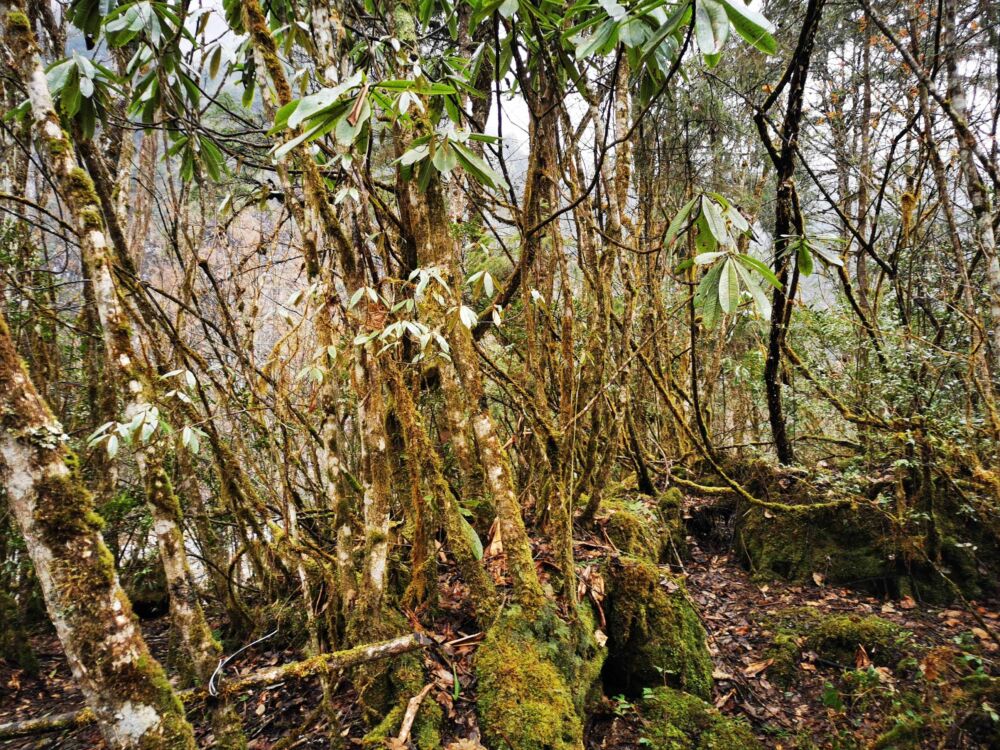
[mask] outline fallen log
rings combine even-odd
[[[256,687],[275,684],[291,679],[299,679],[318,674],[327,674],[347,669],[376,660],[409,652],[429,645],[434,642],[424,634],[415,633],[389,640],[345,650],[322,654],[300,661],[259,670],[221,684],[218,691],[221,696],[228,696]],[[0,724],[0,740],[4,740],[83,727],[94,723],[96,717],[88,707],[80,710],[20,721]],[[177,692],[186,706],[208,697],[207,691],[200,687]]]

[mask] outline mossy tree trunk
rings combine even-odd
[[[33,386],[15,350],[5,321],[0,320],[0,384],[2,391],[3,422],[0,437],[0,471],[7,497],[32,559],[50,615],[74,675],[107,740],[113,748],[142,748],[146,750],[194,750],[194,737],[181,706],[159,664],[150,655],[133,616],[130,603],[119,584],[110,553],[100,535],[102,520],[94,513],[92,499],[69,467],[74,459],[65,446],[67,436]],[[2,8],[8,26],[19,17],[7,7]]]
[[[101,201],[88,174],[77,163],[72,141],[61,126],[55,110],[30,22],[8,2],[0,6],[4,13],[5,41],[20,63],[20,74],[28,91],[35,133],[46,164],[56,179],[61,196],[66,202],[80,241],[82,258],[93,284],[95,305],[101,325],[109,368],[107,372],[116,384],[124,386],[128,394],[127,419],[150,407],[153,376],[144,368],[133,350],[129,321],[120,297],[113,269],[113,251],[105,224]],[[181,509],[163,465],[162,446],[157,445],[137,456],[169,589],[172,620],[200,682],[207,681],[215,667],[221,648],[212,635],[198,601],[185,553]],[[235,713],[220,707],[218,714],[227,718],[216,722],[221,733],[230,738],[229,748],[244,745]]]

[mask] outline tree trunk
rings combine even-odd
[[[100,535],[102,521],[93,510],[93,500],[69,467],[75,459],[64,446],[68,438],[32,385],[15,350],[5,322],[0,319],[0,384],[2,388],[3,430],[0,439],[0,472],[13,515],[17,520],[36,571],[50,615],[74,675],[110,746],[117,749],[194,750],[193,731],[160,665],[150,655],[114,569],[111,556]],[[4,7],[7,29],[19,17]]]

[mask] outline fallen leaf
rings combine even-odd
[[[825,580],[825,576],[823,574],[816,572],[812,572],[812,578],[814,582],[817,586],[822,586]]]
[[[764,671],[774,663],[773,657],[765,660],[752,663],[743,669],[743,674],[749,677],[754,676]]]
[[[719,669],[715,669],[712,675],[713,679],[718,680],[733,680],[733,675],[723,670]]]
[[[717,709],[720,709],[728,703],[732,698],[735,694],[735,688],[723,695],[719,697],[715,700],[714,704]]]
[[[900,601],[899,606],[903,609],[910,610],[916,608],[916,603],[914,599],[906,594]]]

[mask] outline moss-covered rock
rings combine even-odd
[[[687,556],[686,533],[682,507],[684,496],[677,487],[671,487],[657,498],[657,509],[662,528],[661,534],[667,547],[665,551],[667,555],[667,561],[674,562],[671,558],[674,553],[682,558]]]
[[[509,747],[513,750],[578,750],[582,748],[582,723],[567,679],[552,659],[564,646],[558,639],[551,641],[539,636],[533,623],[517,608],[508,609],[489,631],[477,654],[476,671],[478,682],[477,710],[484,741],[488,747]]]
[[[596,517],[608,538],[621,553],[653,562],[672,562],[679,556],[683,557],[686,553],[685,533],[682,515],[683,496],[677,488],[671,488],[657,498],[655,503],[625,494],[606,498],[602,503]]]
[[[737,509],[736,540],[738,549],[753,573],[766,578],[778,577],[797,583],[809,583],[815,574],[823,576],[828,583],[856,586],[883,592],[896,575],[894,544],[885,520],[863,506],[772,512],[756,506],[740,505]]]
[[[661,526],[653,510],[640,501],[622,497],[606,499],[602,504],[597,519],[610,540],[621,553],[659,563],[664,556],[666,540],[662,533]]]
[[[894,667],[913,647],[912,635],[893,623],[873,615],[841,614],[829,615],[807,607],[784,609],[774,616],[772,624],[775,634],[767,656],[775,660],[770,672],[773,677],[786,683],[793,679],[804,651],[811,651],[826,661],[846,667],[852,666],[860,646],[872,662],[878,666]]]
[[[647,692],[641,704],[641,712],[644,723],[643,733],[644,745],[652,750],[762,750],[763,746],[757,741],[750,729],[744,722],[727,718],[709,704],[695,696],[669,688],[661,687]]]
[[[611,559],[605,569],[607,592],[606,606],[609,654],[604,671],[605,684],[609,691],[637,695],[642,688],[668,684],[701,697],[709,697],[712,685],[712,664],[706,645],[706,634],[680,580],[665,570],[645,560],[629,557]]]

